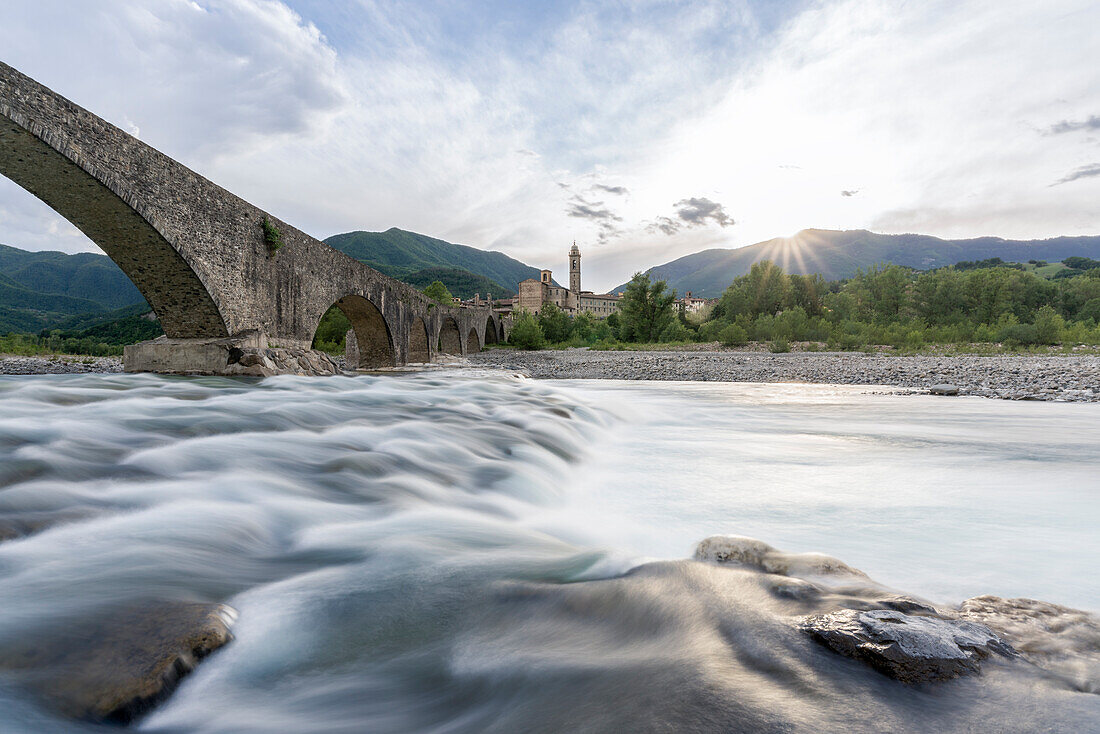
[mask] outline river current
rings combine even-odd
[[[496,372],[444,370],[403,375],[245,380],[128,375],[0,377],[0,518],[42,521],[37,531],[0,543],[0,641],[26,638],[121,603],[160,599],[227,603],[239,613],[232,642],[206,660],[136,728],[148,732],[899,731],[996,730],[1100,730],[1100,696],[995,666],[980,678],[912,690],[804,640],[783,621],[795,615],[736,572],[688,561],[698,541],[718,533],[751,536],[787,551],[829,553],[889,587],[948,606],[980,594],[1036,598],[1094,611],[1100,609],[1100,416],[1096,406],[873,394],[865,387],[529,380]],[[99,732],[100,727],[59,718],[6,680],[0,669],[0,732]]]

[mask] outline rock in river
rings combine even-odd
[[[890,610],[863,611],[846,609],[828,614],[810,616],[803,620],[801,628],[836,652],[863,661],[882,673],[906,683],[920,683],[947,680],[980,672],[980,661],[995,652],[1007,657],[1016,656],[1014,649],[986,626],[973,622],[912,615]]]
[[[955,385],[943,383],[945,384],[936,384],[929,388],[929,393],[933,395],[951,396],[955,396],[959,394],[959,388]]]
[[[169,602],[106,610],[92,622],[67,624],[63,629],[44,629],[36,637],[0,643],[0,674],[34,692],[44,702],[69,717],[99,722],[128,723],[138,718],[170,694],[182,678],[194,668],[197,662],[233,639],[229,629],[237,612],[224,604]]]

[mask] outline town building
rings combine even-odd
[[[539,279],[526,279],[519,284],[519,292],[512,305],[515,310],[526,310],[537,314],[545,304],[551,303],[571,315],[586,313],[603,318],[619,310],[621,294],[598,294],[581,290],[581,254],[575,242],[569,252],[569,265],[570,269],[569,288],[565,288],[554,283],[551,270],[541,270]]]

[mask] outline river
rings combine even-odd
[[[718,533],[752,536],[786,551],[829,553],[889,587],[948,606],[979,594],[1032,597],[1091,610],[1100,609],[1100,453],[1100,417],[1096,406],[876,394],[864,387],[775,384],[535,381],[490,371],[445,370],[404,375],[246,380],[128,375],[0,377],[0,517],[60,518],[61,522],[0,545],[0,642],[23,639],[125,602],[155,598],[226,602],[239,612],[234,641],[205,661],[137,729],[153,732],[810,731],[971,730],[1017,704],[1022,712],[994,731],[1028,731],[1033,725],[1081,727],[1100,718],[1100,697],[1023,679],[1006,665],[978,679],[952,682],[932,699],[803,642],[783,626],[787,608],[771,614],[734,572],[687,562],[699,540]],[[5,680],[0,659],[0,711],[3,732],[96,731],[100,728],[55,717]]]

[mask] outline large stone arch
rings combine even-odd
[[[223,337],[228,335],[227,325],[213,296],[202,279],[154,223],[155,219],[134,193],[126,188],[117,178],[101,174],[63,136],[24,116],[0,99],[0,172],[40,199],[83,232],[113,260],[134,283],[158,316],[167,336],[176,338]],[[0,63],[0,71],[10,71]]]
[[[423,319],[419,315],[412,318],[409,330],[408,362],[417,363],[426,363],[431,361],[431,351],[429,345],[429,341],[427,327]]]
[[[440,353],[458,356],[463,355],[461,331],[458,324],[454,317],[450,316],[445,316],[442,321],[439,336],[438,345],[438,349]]]
[[[480,338],[476,326],[474,326],[469,329],[466,342],[466,353],[473,353],[481,351],[481,347]]]
[[[380,310],[367,298],[357,295],[347,295],[334,302],[350,322],[355,341],[355,350],[348,353],[357,355],[357,364],[348,364],[349,368],[367,369],[389,367],[394,367],[397,362],[394,341],[388,325]]]

